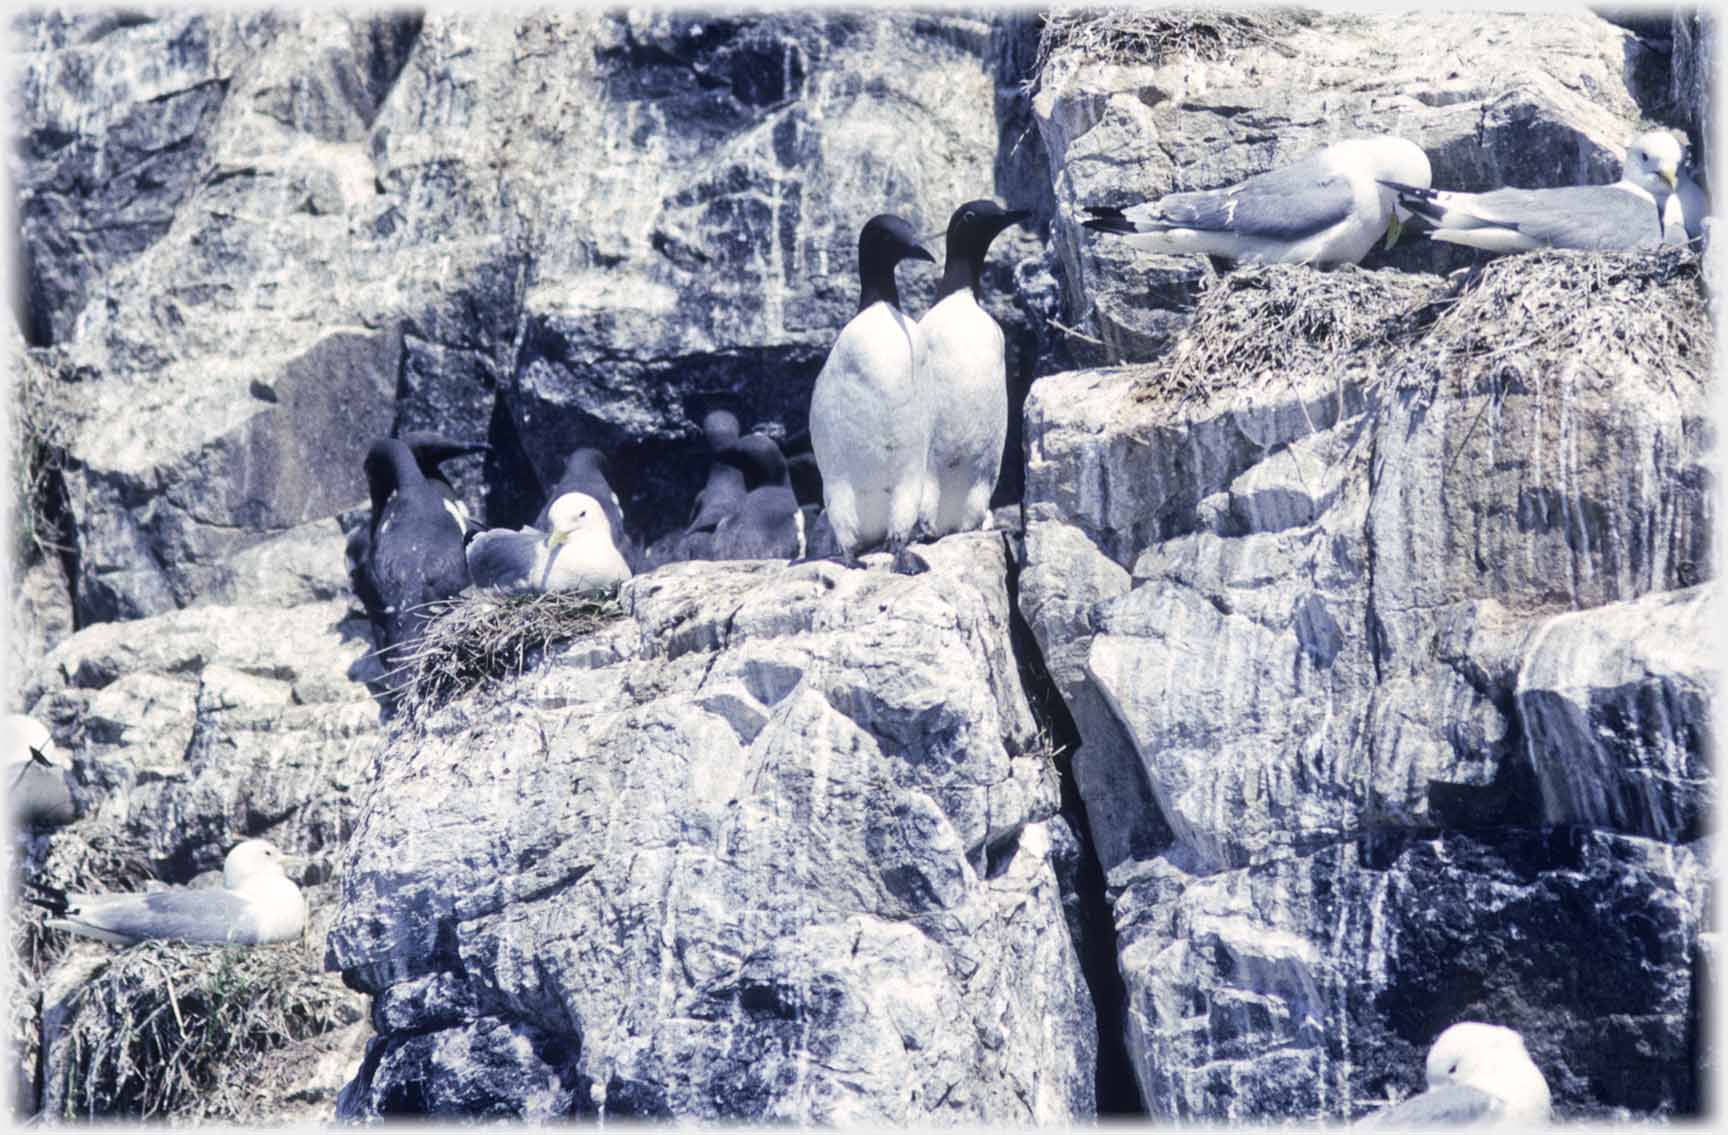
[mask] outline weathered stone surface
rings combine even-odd
[[[1213,275],[1204,257],[1175,257],[1142,252],[1078,226],[1085,206],[1129,203],[1179,190],[1219,187],[1295,159],[1345,137],[1390,132],[1410,139],[1429,154],[1435,185],[1466,191],[1613,181],[1641,116],[1625,77],[1645,48],[1632,33],[1583,11],[1543,15],[1435,12],[1306,14],[1277,22],[1218,59],[1199,59],[1177,49],[1163,62],[1103,64],[1078,47],[1058,48],[1044,64],[1034,105],[1058,205],[1052,236],[1064,284],[1065,322],[1102,340],[1099,348],[1076,341],[1076,356],[1092,364],[1144,360],[1167,348],[1194,296]],[[1471,262],[1473,253],[1413,239],[1390,252],[1376,251],[1363,263],[1429,270]]]
[[[1447,1025],[1463,1018],[1517,1027],[1551,1087],[1558,1119],[1694,1113],[1699,1085],[1692,1070],[1691,1033],[1703,1008],[1693,1002],[1692,964],[1710,865],[1690,848],[1614,835],[1561,830],[1551,833],[1449,834],[1392,845],[1342,844],[1250,869],[1193,877],[1167,859],[1153,863],[1117,900],[1121,953],[1130,996],[1130,1037],[1150,1112],[1174,1118],[1252,1120],[1273,1116],[1351,1118],[1419,1090],[1426,1048]]]
[[[677,564],[625,585],[626,617],[519,678],[439,710],[422,734],[397,733],[381,753],[344,876],[344,907],[330,939],[330,963],[372,995],[380,1035],[344,1101],[344,1115],[474,1112],[543,1118],[568,1113],[805,1121],[1058,1121],[1091,1111],[1095,1032],[1053,869],[1047,822],[1058,807],[1053,767],[1038,740],[1009,652],[1006,559],[997,534],[946,539],[927,553],[935,570],[916,578],[812,566]]]
[[[1632,343],[1681,321],[1688,343],[1704,327],[1695,278],[1651,287],[1649,309],[1618,330],[1580,340],[1576,357],[1543,355],[1541,313],[1519,314],[1534,353],[1482,385],[1457,389],[1445,326],[1339,371],[1291,358],[1284,373],[1216,377],[1212,394],[1190,401],[1158,399],[1155,374],[1088,372],[1042,379],[1029,402],[1028,558],[1020,603],[1069,689],[1088,684],[1122,727],[1173,837],[1194,865],[1244,865],[1275,847],[1338,839],[1369,828],[1485,820],[1480,810],[1534,805],[1508,789],[1521,737],[1510,672],[1490,658],[1492,635],[1468,635],[1488,599],[1515,615],[1587,608],[1682,586],[1709,572],[1705,356],[1685,350],[1655,366]],[[1389,317],[1411,298],[1398,277],[1372,273],[1358,302],[1387,304]],[[1126,753],[1102,725],[1091,763],[1120,766]],[[1520,264],[1508,261],[1492,287],[1516,291]],[[1131,783],[1130,771],[1096,776],[1097,784]],[[1094,712],[1076,712],[1083,737]],[[1085,679],[1074,672],[1083,639]],[[1220,295],[1226,306],[1254,290]],[[1353,288],[1347,275],[1324,286]]]
[[[1716,58],[1718,27],[1715,15],[1701,8],[1679,8],[1672,13],[1671,39],[1672,49],[1669,98],[1678,119],[1675,124],[1685,129],[1702,168],[1708,173],[1710,186],[1721,186],[1724,180],[1717,175],[1721,163],[1713,148],[1717,103],[1716,87],[1721,62]]]
[[[1027,561],[1018,598],[1080,727],[1075,775],[1116,899],[1121,965],[1130,995],[1129,1049],[1151,1114],[1210,1119],[1348,1113],[1368,1093],[1362,1068],[1416,1070],[1432,1036],[1468,1009],[1533,1021],[1507,1004],[1462,1005],[1438,978],[1421,987],[1440,1000],[1420,1018],[1388,1002],[1358,1007],[1343,993],[1397,960],[1379,939],[1334,951],[1337,920],[1371,917],[1378,892],[1339,847],[1449,828],[1491,857],[1519,857],[1526,825],[1597,825],[1664,842],[1610,842],[1652,862],[1697,833],[1698,807],[1714,790],[1703,760],[1710,728],[1706,589],[1689,587],[1712,573],[1706,322],[1695,269],[1633,271],[1586,307],[1544,301],[1540,259],[1512,260],[1397,333],[1314,353],[1302,336],[1347,325],[1328,302],[1352,302],[1376,336],[1443,292],[1397,274],[1279,271],[1233,276],[1162,365],[1053,375],[1036,383],[1028,404]],[[1594,941],[1586,928],[1543,929],[1569,908],[1565,887],[1612,890],[1614,916],[1664,924],[1661,1021],[1639,1023],[1570,986],[1541,993],[1529,970],[1504,986],[1548,1014],[1545,1068],[1578,1115],[1691,1108],[1686,997],[1701,890],[1616,883],[1623,854],[1603,851],[1577,863],[1523,868],[1533,891],[1517,912],[1478,931],[1480,900],[1416,886],[1407,917],[1457,923],[1455,939],[1435,945],[1420,964],[1460,973],[1476,932],[1568,944]],[[1214,941],[1173,911],[1259,888],[1258,915]],[[1629,1044],[1651,1071],[1609,1084],[1578,1067],[1610,1068]],[[1262,303],[1286,284],[1302,289],[1304,333]],[[1168,905],[1165,929],[1135,945],[1134,921]],[[1482,367],[1487,341],[1525,343],[1515,360]],[[1382,1062],[1373,1035],[1396,1027],[1406,1047]],[[1191,356],[1214,368],[1199,382],[1170,369]],[[1643,955],[1614,943],[1603,966]],[[1192,334],[1234,337],[1193,352]],[[1229,980],[1193,979],[1201,960]],[[1140,783],[1152,802],[1125,806]]]
[[[378,708],[356,677],[369,674],[364,623],[351,617],[345,601],[278,610],[204,607],[147,619],[85,628],[52,651],[25,693],[25,706],[51,729],[73,767],[81,819],[56,837],[40,867],[53,880],[57,859],[114,841],[139,847],[172,880],[219,864],[231,844],[244,836],[268,837],[286,851],[309,854],[340,847],[351,830],[358,803],[356,793],[378,736]]]
[[[70,589],[60,563],[36,559],[12,579],[11,605],[7,621],[6,696],[8,704],[16,704],[18,689],[48,653],[72,632],[73,613]]]
[[[1711,808],[1713,782],[1708,768],[1713,724],[1710,702],[1720,676],[1712,631],[1721,605],[1713,587],[1699,587],[1554,617],[1534,631],[1517,678],[1517,708],[1542,801],[1544,822],[1615,830],[1671,842],[1685,842],[1700,835]]]

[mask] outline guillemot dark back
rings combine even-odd
[[[401,439],[374,440],[363,463],[373,510],[369,526],[369,548],[360,573],[366,588],[360,593],[379,640],[380,651],[388,651],[417,636],[434,613],[426,605],[456,595],[469,581],[461,526],[453,520],[442,493],[424,476],[411,450]]]

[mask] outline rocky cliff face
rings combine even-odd
[[[8,688],[71,755],[81,819],[15,845],[18,870],[62,884],[188,883],[247,834],[312,857],[324,980],[365,994],[368,1018],[279,1049],[286,1114],[699,1117],[826,1122],[1070,1122],[1104,1109],[1182,1120],[1347,1119],[1418,1088],[1425,1046],[1458,1018],[1520,1028],[1565,1117],[1686,1115],[1699,1109],[1707,965],[1716,552],[1706,284],[1698,256],[1482,258],[1409,240],[1351,270],[1252,270],[1136,252],[1078,227],[1081,208],[1238,180],[1343,136],[1392,129],[1423,145],[1446,188],[1603,182],[1643,119],[1708,135],[1711,20],[1512,15],[817,13],[74,13],[17,17],[14,170],[21,238],[18,408],[44,462],[20,515],[40,523],[14,566]],[[469,507],[495,525],[525,523],[564,453],[582,444],[610,451],[629,526],[648,539],[675,522],[704,474],[691,400],[725,390],[770,434],[799,431],[826,347],[854,304],[853,241],[864,218],[892,210],[934,235],[958,201],[989,195],[1037,211],[1037,223],[996,243],[984,288],[1008,336],[1010,393],[1026,402],[996,501],[1003,529],[940,542],[923,577],[761,564],[680,564],[631,581],[615,622],[547,649],[427,713],[381,724],[342,562],[343,533],[364,514],[363,443],[385,431],[431,427],[493,448],[451,466]],[[106,947],[66,950],[16,914],[21,1100],[67,1111],[73,1005],[109,964]],[[908,308],[928,305],[934,273],[903,273]]]
[[[1038,737],[1011,655],[1004,541],[988,532],[942,543],[932,572],[916,580],[816,563],[805,567],[675,565],[626,584],[623,618],[523,676],[457,702],[382,747],[345,875],[344,909],[330,937],[330,964],[372,997],[379,1036],[343,1102],[344,1115],[482,1113],[541,1118],[570,1114],[839,1122],[938,1119],[1053,1122],[1093,1113],[1096,1029],[1051,862],[1057,774]]]

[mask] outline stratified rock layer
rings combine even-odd
[[[1206,296],[1170,357],[1152,366],[1056,375],[1036,383],[1028,407],[1027,563],[1019,600],[1083,736],[1073,764],[1101,857],[1112,878],[1130,1008],[1130,1046],[1152,1114],[1201,1119],[1359,1113],[1451,1021],[1472,1016],[1521,1028],[1550,1076],[1561,1115],[1684,1112],[1697,1106],[1690,1054],[1692,955],[1703,916],[1692,849],[1710,798],[1711,682],[1712,514],[1707,386],[1711,343],[1696,258],[1680,251],[1602,259],[1556,253],[1508,259],[1451,288],[1384,271],[1239,270]],[[1352,920],[1381,919],[1387,878],[1407,878],[1397,918],[1453,927],[1412,959]],[[1536,961],[1496,989],[1464,975],[1482,957],[1522,954],[1574,959],[1547,978]],[[1367,865],[1338,848],[1428,838],[1445,831],[1429,858]],[[1548,870],[1520,850],[1545,829],[1594,849]],[[1456,839],[1482,849],[1453,885],[1432,878]],[[1618,966],[1613,1005],[1589,982],[1562,981],[1597,964]],[[1659,938],[1606,944],[1621,919],[1667,927]],[[1646,1076],[1605,1072],[1629,1044],[1651,1062]],[[1505,906],[1497,861],[1517,864],[1523,898]]]

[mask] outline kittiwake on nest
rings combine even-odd
[[[1086,228],[1127,236],[1134,246],[1158,253],[1204,253],[1244,263],[1309,263],[1325,265],[1359,262],[1382,236],[1395,243],[1403,216],[1386,181],[1426,187],[1431,179],[1430,163],[1421,149],[1403,138],[1384,136],[1339,141],[1293,164],[1250,177],[1239,184],[1217,189],[1169,194],[1153,201],[1127,207],[1092,207]]]
[[[632,574],[612,539],[609,521],[599,502],[585,493],[573,492],[557,497],[548,510],[550,533],[535,528],[487,530],[473,540],[466,551],[473,586],[510,592],[525,591],[550,592],[574,591],[588,593],[611,592]]]
[[[1475,1022],[1460,1022],[1446,1029],[1432,1045],[1426,1063],[1427,1090],[1365,1119],[1359,1126],[1379,1128],[1488,1127],[1529,1127],[1550,1121],[1550,1093],[1544,1077],[1532,1061],[1518,1032],[1508,1028]]]
[[[181,888],[136,894],[76,894],[34,883],[30,901],[50,911],[46,926],[126,947],[146,939],[233,945],[261,945],[299,939],[305,925],[306,905],[299,887],[286,875],[283,854],[266,840],[250,839],[237,844],[225,857],[222,888],[191,889]]]
[[[72,822],[76,814],[66,770],[53,760],[56,752],[50,731],[40,722],[24,714],[9,714],[4,721],[6,762],[3,774],[7,799],[14,821],[20,828],[43,828],[60,826]]]
[[[1532,189],[1505,188],[1483,193],[1441,191],[1387,177],[1381,184],[1397,191],[1400,204],[1427,226],[1426,235],[1431,239],[1502,253],[1548,248],[1597,251],[1627,250],[1661,245],[1669,229],[1684,232],[1683,205],[1677,191],[1683,153],[1679,140],[1663,130],[1641,134],[1626,153],[1621,179],[1613,184]]]

